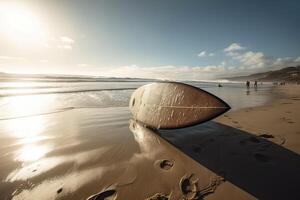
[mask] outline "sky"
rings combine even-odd
[[[180,0],[43,0],[25,0],[21,1],[7,0],[0,0],[0,71],[11,73],[66,74],[102,76],[151,78],[185,80],[209,80],[279,69],[284,67],[300,65],[300,0],[253,0],[249,1],[239,0],[229,0],[225,1],[209,0],[188,1]]]

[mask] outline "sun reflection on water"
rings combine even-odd
[[[48,107],[51,107],[54,102],[53,102],[55,97],[50,95],[27,95],[25,96],[18,96],[10,97],[8,105],[8,110],[11,116],[24,116],[34,114],[41,113],[46,110],[48,110]]]
[[[22,118],[18,119],[10,120],[6,123],[8,131],[10,132],[13,137],[20,138],[32,138],[32,140],[36,140],[35,139],[31,137],[38,136],[44,129],[44,119],[40,116],[36,116],[38,117],[34,117]]]
[[[50,145],[41,144],[41,140],[42,141],[49,138],[44,132],[48,123],[46,117],[39,115],[33,116],[37,113],[42,113],[50,104],[49,99],[45,101],[43,97],[36,96],[23,96],[13,97],[6,108],[11,116],[16,116],[17,118],[12,117],[12,119],[6,121],[5,125],[6,129],[10,136],[16,139],[14,143],[17,148],[14,152],[16,161],[25,162],[31,162],[36,161],[44,157],[51,149]]]
[[[25,162],[28,161],[35,161],[41,158],[48,152],[49,152],[50,148],[49,146],[43,145],[27,145],[20,149],[20,150],[16,156],[16,160]]]

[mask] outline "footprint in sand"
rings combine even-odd
[[[57,194],[61,193],[63,190],[63,188],[60,188],[57,190]]]
[[[144,200],[169,200],[170,198],[171,193],[170,195],[166,195],[159,193],[158,193]]]
[[[267,143],[260,147],[263,147],[261,148],[262,150],[266,149],[264,147],[268,147],[273,143],[277,144],[278,145],[284,145],[286,141],[287,140],[283,137],[279,135],[274,135],[266,133],[261,133],[263,134],[258,135],[258,137],[267,139],[273,142],[271,143]]]
[[[296,123],[290,119],[285,117],[281,117],[280,119],[288,123]]]
[[[292,104],[294,103],[288,102],[283,102],[280,104]]]
[[[225,178],[224,178],[220,176],[214,176],[216,177],[212,177],[208,186],[204,188],[203,188],[199,191],[198,192],[198,196],[194,199],[200,200],[204,199],[204,197],[210,194],[214,193],[218,186],[222,184],[222,183],[226,181]],[[223,177],[224,175],[225,177],[226,173],[225,171],[220,171],[220,173],[221,173]]]
[[[292,97],[292,100],[299,101],[300,99],[300,98],[294,97]]]
[[[172,161],[165,159],[161,160],[156,161],[156,162],[155,164],[159,166],[159,168],[163,169],[164,170],[168,170],[172,168],[174,164]]]
[[[192,174],[188,176],[188,175],[183,176],[180,181],[179,186],[182,193],[186,198],[186,199],[191,200],[197,199],[199,198],[198,183],[198,179],[194,177],[194,174]]]
[[[86,200],[114,200],[116,197],[116,190],[109,190],[93,195]]]
[[[195,176],[194,178],[194,174],[192,174],[189,176],[186,175],[181,178],[180,185],[180,189],[182,193],[184,196],[183,200],[202,200],[205,196],[210,194],[214,192],[218,186],[224,182],[225,182],[225,179],[222,177],[218,176],[211,179],[210,183],[206,188],[202,188],[202,190],[199,190],[198,187],[198,180]],[[220,171],[221,175],[222,173],[224,177],[226,173],[224,171]]]

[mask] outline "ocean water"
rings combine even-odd
[[[29,116],[49,114],[53,113],[66,111],[71,109],[92,108],[123,107],[127,107],[131,94],[133,90],[145,84],[151,83],[147,80],[131,79],[113,79],[105,78],[101,79],[63,78],[41,78],[23,79],[19,78],[17,79],[0,81],[0,119],[9,119]],[[185,82],[207,91],[219,97],[225,101],[235,110],[241,108],[254,106],[263,104],[267,102],[270,95],[271,84],[267,84],[259,85],[258,89],[251,88],[247,90],[244,83],[222,83],[223,87],[217,87],[217,83],[201,82]]]

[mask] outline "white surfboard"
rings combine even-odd
[[[157,129],[168,129],[181,128],[198,124],[212,119],[229,110],[230,106],[219,98],[201,89],[186,84],[175,82],[159,82],[142,86],[134,91],[131,97],[129,106],[134,118],[149,127]]]

